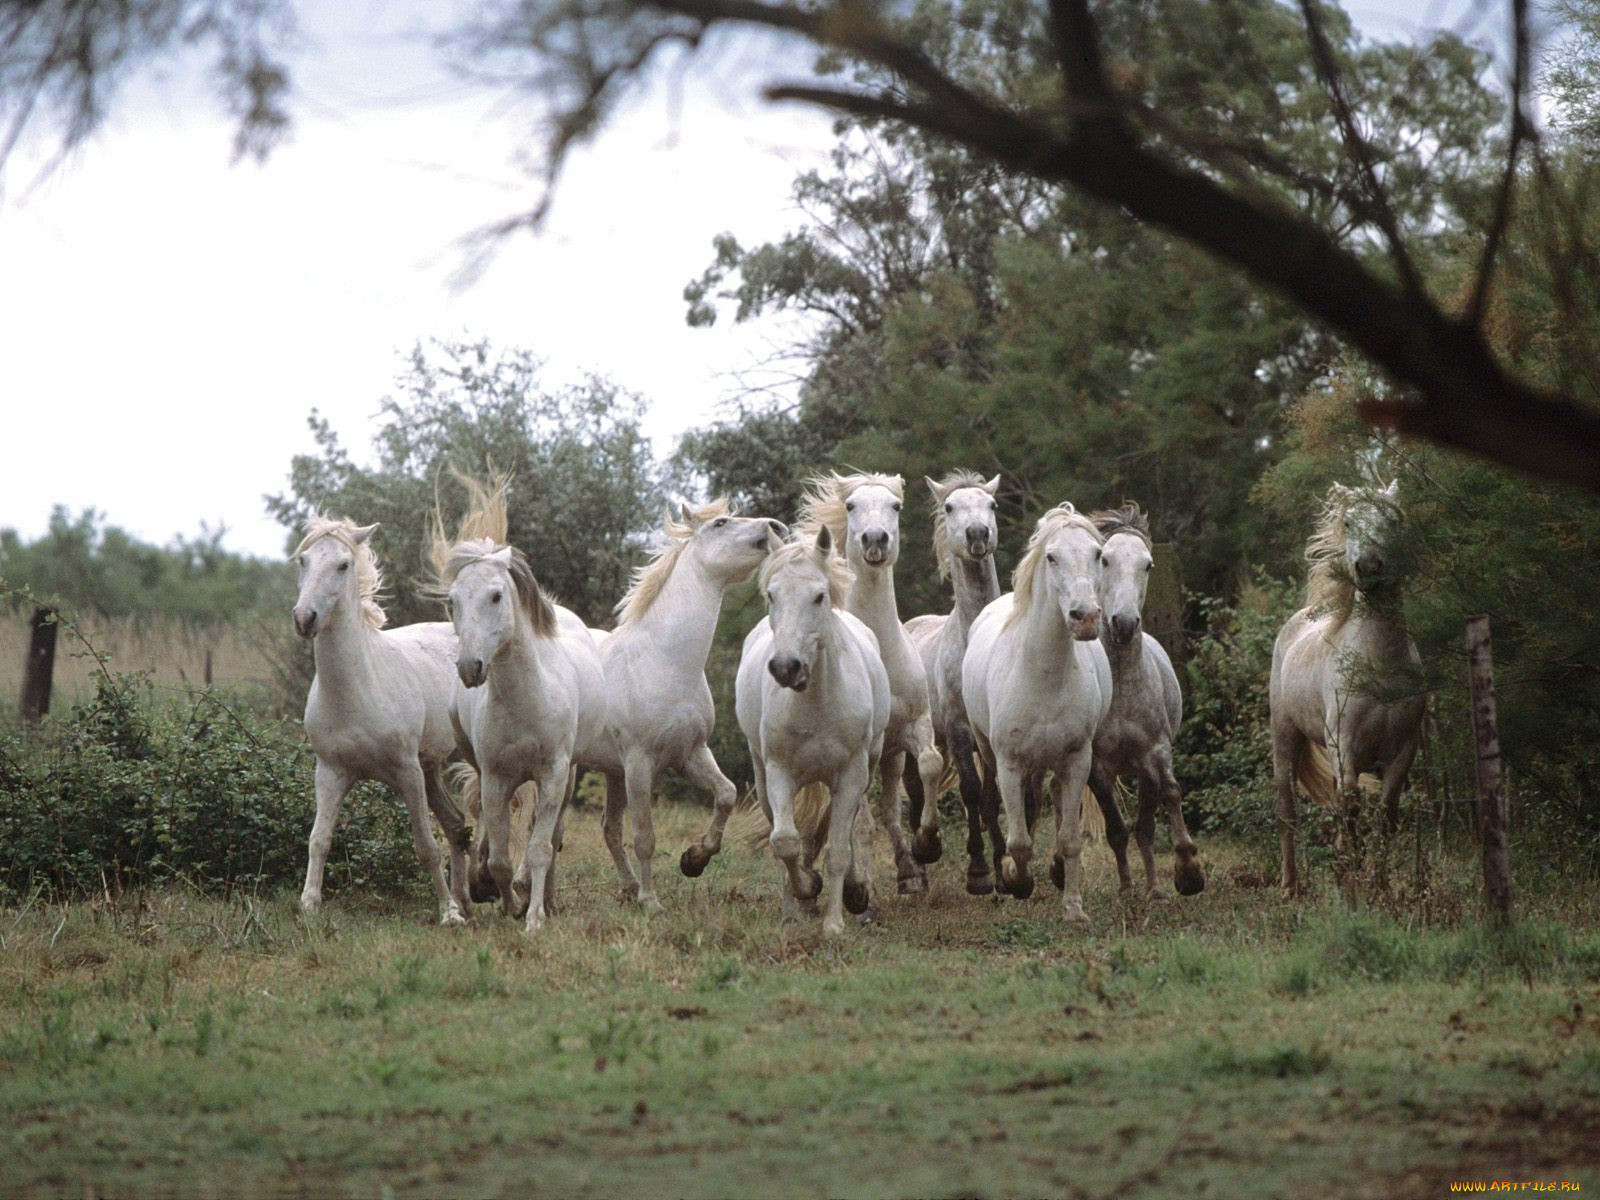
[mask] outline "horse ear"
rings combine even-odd
[[[696,519],[693,511],[687,503],[681,503],[681,515],[683,523],[689,526],[692,529],[697,528],[699,523]]]
[[[942,485],[931,477],[925,476],[925,482],[936,502],[941,502],[945,499],[946,492]]]
[[[985,491],[992,496],[996,496],[1001,480],[1001,475],[998,473],[982,485]]]
[[[380,526],[378,522],[367,526],[354,528],[351,533],[352,541],[358,545],[367,543]]]
[[[1329,487],[1329,501],[1344,505],[1348,502],[1352,494],[1350,489],[1339,483],[1335,482]]]
[[[833,546],[833,540],[828,526],[824,523],[819,525],[815,545],[818,554],[825,560],[831,554]]]
[[[510,565],[513,559],[513,549],[509,544],[491,553],[488,557],[491,560],[506,566]]]

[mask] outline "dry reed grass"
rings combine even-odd
[[[206,682],[206,652],[211,654],[211,680],[217,687],[235,689],[270,685],[275,675],[271,635],[261,620],[227,625],[201,626],[170,619],[121,618],[80,619],[79,628],[97,651],[110,655],[109,669],[119,672],[148,672],[157,688],[199,687]],[[83,644],[65,627],[58,632],[51,707],[67,704],[93,696],[97,665]],[[28,611],[0,612],[0,703],[18,701],[30,634]]]

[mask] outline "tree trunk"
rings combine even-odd
[[[1512,918],[1512,900],[1500,748],[1498,738],[1489,619],[1486,615],[1475,615],[1467,619],[1467,642],[1479,803],[1485,894],[1491,912],[1500,922],[1509,923]]]
[[[47,607],[37,607],[31,619],[29,647],[25,664],[19,709],[20,718],[25,725],[36,727],[49,707],[57,633],[54,610]]]

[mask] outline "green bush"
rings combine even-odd
[[[155,701],[140,678],[106,673],[93,699],[32,733],[0,725],[0,899],[13,900],[37,889],[52,897],[130,888],[180,878],[206,890],[296,885],[304,872],[306,839],[314,815],[313,758],[296,723],[264,719],[217,693],[199,690],[180,700]],[[364,786],[348,800],[328,872],[327,887],[390,891],[415,889],[421,880],[403,807],[383,789]]]

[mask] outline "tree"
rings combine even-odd
[[[1139,61],[1119,56],[1111,34],[1118,19],[1148,30],[1172,7],[1051,0],[1044,32],[1054,72],[1038,93],[1014,98],[991,77],[965,78],[945,60],[917,9],[844,0],[814,5],[747,0],[553,0],[498,8],[479,39],[508,57],[526,51],[525,75],[546,85],[559,104],[550,137],[552,173],[575,138],[596,129],[657,48],[669,44],[697,45],[714,27],[757,26],[796,36],[823,50],[812,80],[768,86],[767,97],[816,104],[857,119],[896,122],[1043,184],[1064,185],[1209,252],[1285,297],[1384,370],[1399,385],[1360,407],[1362,418],[1540,476],[1600,490],[1600,411],[1591,394],[1553,390],[1520,375],[1496,352],[1482,322],[1517,188],[1539,184],[1544,156],[1525,105],[1531,84],[1527,0],[1509,0],[1514,47],[1504,157],[1494,198],[1470,223],[1477,263],[1464,292],[1438,294],[1418,269],[1416,239],[1394,189],[1407,146],[1375,138],[1380,112],[1352,89],[1337,45],[1341,16],[1319,0],[1300,0],[1299,68],[1319,83],[1341,142],[1336,163],[1274,144],[1220,93],[1178,112],[1156,107]],[[1272,49],[1242,0],[1216,4],[1242,77]],[[1323,219],[1330,204],[1343,212],[1354,237],[1341,242]],[[1526,154],[1537,166],[1531,180],[1521,168]]]
[[[319,452],[293,459],[288,493],[266,498],[271,512],[286,525],[297,528],[313,511],[381,524],[378,546],[387,584],[386,610],[392,624],[442,619],[441,603],[429,590],[428,517],[439,503],[449,532],[464,508],[465,492],[450,468],[480,477],[499,472],[510,474],[509,537],[531,560],[542,585],[592,625],[605,624],[665,503],[667,481],[640,426],[644,401],[604,379],[592,376],[581,384],[547,391],[539,384],[540,360],[525,350],[496,351],[481,341],[414,348],[397,383],[397,394],[382,401],[374,467],[357,466],[325,419],[313,412],[309,421]]]

